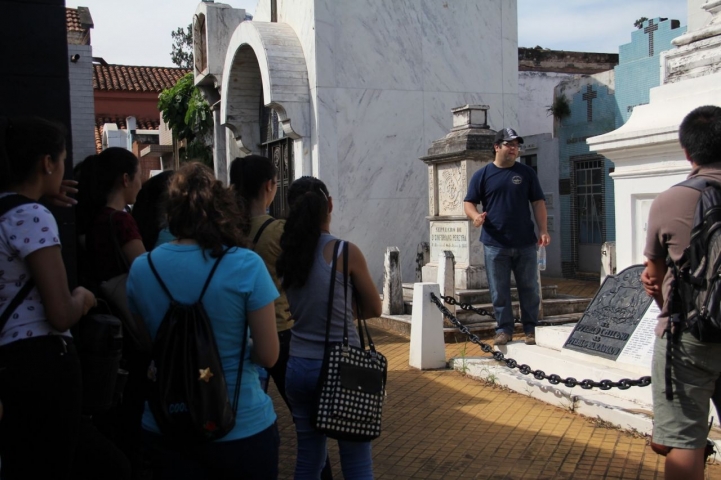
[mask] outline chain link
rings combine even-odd
[[[443,305],[438,297],[434,293],[430,293],[431,300],[443,314],[447,318],[464,334],[468,337],[471,342],[477,344],[483,352],[491,354],[495,360],[505,363],[506,366],[513,369],[517,368],[523,375],[531,375],[538,380],[546,380],[553,385],[562,384],[570,389],[578,385],[583,389],[588,390],[594,388],[598,388],[602,390],[609,390],[613,388],[617,388],[625,390],[633,386],[645,387],[651,384],[651,376],[643,376],[636,380],[624,378],[616,382],[609,380],[602,380],[599,382],[589,379],[585,379],[580,381],[572,377],[563,378],[556,374],[547,374],[541,370],[534,370],[526,364],[518,365],[516,360],[510,358],[506,358],[504,354],[497,350],[494,351],[492,346],[483,342],[464,325]],[[449,299],[448,303],[459,305],[452,297],[442,297],[444,300]],[[485,311],[481,309],[476,310]]]
[[[441,296],[440,298],[447,304],[459,306],[462,310],[471,311],[481,316],[487,316],[494,320],[496,320],[494,312],[490,312],[486,310],[481,308],[475,307],[471,304],[462,302],[458,302],[454,297],[450,296]],[[547,322],[539,321],[537,323],[538,326],[548,326],[553,325]],[[522,323],[520,317],[513,317],[514,323],[518,324]]]

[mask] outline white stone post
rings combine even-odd
[[[382,313],[386,315],[398,315],[403,314],[404,308],[401,267],[400,264],[400,252],[398,247],[387,247],[384,260],[384,279],[383,292]]]
[[[438,269],[437,282],[440,287],[440,292],[442,296],[455,296],[455,259],[452,252],[447,250],[439,254],[438,263]],[[446,306],[454,316],[456,311],[455,305],[446,304]]]
[[[411,367],[423,370],[446,368],[445,347],[443,332],[443,315],[431,300],[430,293],[440,296],[439,285],[434,283],[416,283],[414,286],[409,363]]]

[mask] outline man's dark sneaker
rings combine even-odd
[[[494,345],[506,345],[508,342],[512,340],[512,337],[508,334],[504,332],[499,332],[494,338]]]
[[[530,334],[526,334],[525,339],[525,344],[528,345],[536,345],[535,336],[535,334],[531,333]]]

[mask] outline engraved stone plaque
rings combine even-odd
[[[468,233],[468,221],[432,221],[430,224],[430,259],[437,259],[439,254],[446,250],[452,251],[457,264],[467,264],[469,260],[469,251],[470,245]]]
[[[613,360],[617,360],[626,347],[653,300],[646,294],[640,281],[640,276],[644,268],[641,264],[627,268],[614,276],[608,275],[599,290],[564,345],[568,349]],[[634,340],[634,344],[643,349],[643,341]],[[633,357],[638,356],[630,351],[624,353]],[[639,352],[639,357],[644,355]]]

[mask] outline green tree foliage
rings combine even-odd
[[[202,96],[200,92],[194,85],[193,73],[189,73],[183,77],[171,88],[164,90],[159,97],[158,109],[162,113],[163,119],[168,125],[177,140],[186,140],[187,147],[180,151],[181,161],[200,161],[212,167],[213,163],[211,142],[212,138],[211,133],[213,126],[213,119],[209,104]]]
[[[634,26],[638,29],[640,29],[643,27],[643,23],[648,20],[650,20],[646,17],[641,17],[634,22]]]
[[[189,24],[185,30],[181,27],[178,27],[174,32],[170,32],[173,39],[173,44],[171,48],[171,60],[177,67],[190,69],[193,68],[193,47],[192,24]]]

